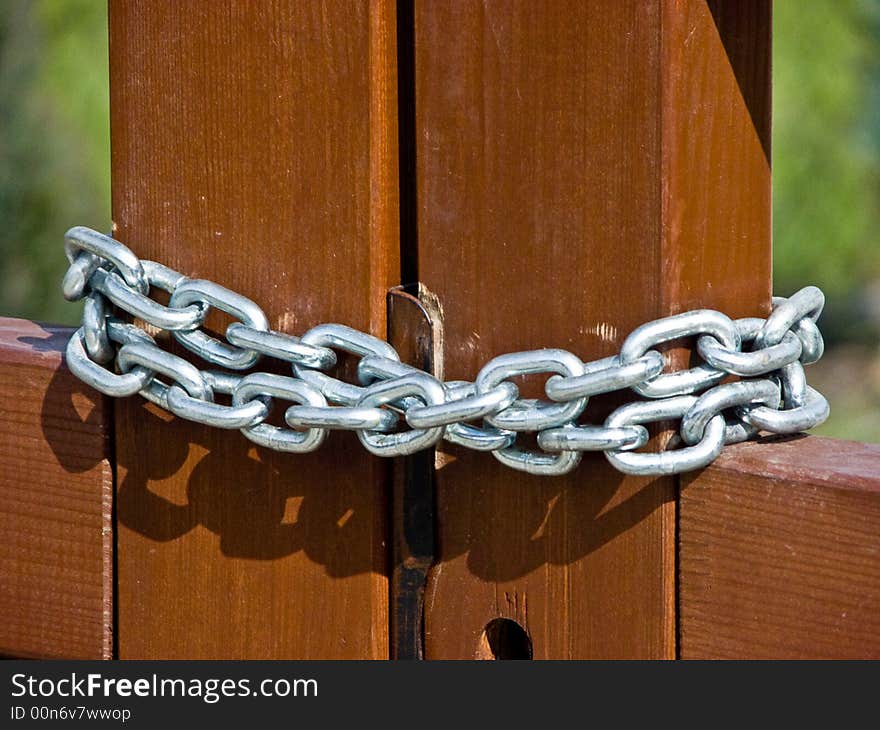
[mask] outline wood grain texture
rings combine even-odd
[[[72,330],[0,317],[0,547],[0,656],[76,659],[110,659],[112,652],[112,548],[112,469],[108,458],[110,450],[111,413],[105,398],[84,386],[64,368],[62,353]]]
[[[731,448],[712,467],[683,480],[680,504],[681,657],[686,659],[809,658],[880,658],[880,446],[801,436],[792,440],[775,439]]]
[[[771,240],[770,117],[771,3],[765,0],[663,0],[661,34],[661,188],[660,311],[667,314],[707,307],[719,309],[732,317],[767,315],[770,306],[772,249]]]
[[[769,126],[769,13],[766,3],[646,2],[480,2],[415,2],[415,147],[418,206],[418,276],[443,306],[443,370],[445,379],[471,378],[488,359],[503,352],[544,347],[565,347],[587,360],[613,354],[629,331],[646,320],[696,307],[719,307],[734,316],[767,312],[770,292],[769,165],[764,142]],[[528,477],[486,458],[444,445],[437,466],[439,561],[431,573],[425,610],[427,658],[475,657],[484,625],[498,616],[516,620],[530,633],[535,658],[675,657],[675,489],[671,479],[624,479],[599,456],[587,457],[574,475],[555,479]],[[599,420],[618,402],[602,397],[590,404],[586,417]],[[521,382],[526,394],[540,394],[540,378]],[[671,356],[680,365],[688,353],[676,350]]]
[[[385,337],[385,291],[399,279],[396,131],[395,13],[391,0],[365,2],[189,0],[171,3],[110,0],[113,210],[117,235],[135,251],[195,277],[210,278],[255,300],[265,309],[273,329],[300,334],[317,323],[335,320]],[[382,658],[388,656],[386,466],[366,454],[352,434],[333,433],[318,454],[297,456],[255,448],[238,433],[222,433],[165,417],[133,400],[121,406],[117,423],[119,474],[119,649],[121,658]],[[213,317],[207,325],[222,332],[223,318]]]

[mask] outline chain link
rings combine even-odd
[[[156,262],[142,261],[118,240],[79,226],[65,235],[65,252],[71,264],[61,286],[66,299],[85,299],[82,325],[70,339],[66,352],[69,369],[84,382],[113,398],[139,394],[182,418],[219,428],[240,430],[251,441],[271,449],[300,453],[317,449],[331,430],[352,430],[367,450],[379,456],[399,456],[434,447],[441,439],[471,449],[490,452],[503,464],[532,474],[557,475],[574,470],[585,451],[600,451],[622,472],[644,475],[671,474],[703,468],[717,457],[724,445],[755,437],[761,430],[786,435],[822,424],[830,412],[826,399],[806,383],[803,366],[819,360],[825,347],[816,323],[825,300],[817,287],[806,287],[788,298],[774,298],[770,316],[733,320],[714,310],[697,310],[659,319],[640,326],[625,339],[618,355],[586,363],[564,349],[543,349],[500,355],[486,364],[472,381],[443,381],[402,362],[389,343],[341,324],[321,324],[299,337],[270,330],[267,315],[252,300],[208,280],[191,279]],[[236,372],[201,370],[189,361],[160,349],[152,335],[115,315],[113,306],[131,318],[165,331],[200,359]],[[646,399],[621,405],[600,424],[580,423],[590,397],[632,389]],[[682,338],[692,338],[701,361],[689,369],[669,372],[657,345]],[[681,448],[645,452],[650,437],[646,424],[677,421]],[[549,400],[521,398],[515,377],[548,374],[543,390]],[[222,340],[201,329],[211,307],[233,317]],[[357,383],[336,378],[337,351],[357,357]],[[291,375],[249,372],[264,356],[287,363]],[[283,426],[268,423],[274,400],[287,402]],[[538,451],[517,443],[526,432],[536,435]],[[167,307],[151,298],[152,288],[171,295]],[[226,397],[228,404],[215,402],[216,393]]]

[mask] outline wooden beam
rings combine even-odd
[[[495,354],[541,347],[565,347],[587,360],[614,354],[629,330],[648,320],[697,307],[719,308],[734,316],[766,314],[770,298],[769,55],[769,5],[764,2],[707,2],[703,0],[498,2],[415,0],[415,151],[417,187],[418,276],[443,307],[443,376],[470,379]],[[535,658],[667,658],[675,656],[675,481],[621,477],[599,456],[587,457],[575,473],[557,480],[514,473],[486,456],[444,446],[437,465],[438,561],[430,575],[426,603],[426,657],[467,658],[484,654],[483,627],[498,616],[515,621],[529,633]],[[587,418],[600,421],[620,399],[599,398],[588,407]],[[539,379],[522,383],[526,395],[540,395]],[[672,357],[680,367],[688,353],[678,350]]]
[[[290,0],[254,4],[228,0],[183,0],[171,3],[110,0],[113,210],[117,236],[141,256],[158,260],[193,277],[210,278],[255,300],[266,311],[273,329],[300,334],[318,323],[335,320],[385,337],[386,290],[399,279],[396,134],[395,3],[391,0],[351,3]],[[388,656],[387,504],[386,465],[366,454],[352,434],[333,433],[320,453],[301,457],[255,448],[238,433],[222,433],[164,416],[134,400],[121,406],[117,423],[119,474],[119,646],[121,658],[382,658]],[[214,317],[207,325],[222,332],[223,320]]]
[[[681,657],[688,659],[880,658],[880,446],[812,437],[799,437],[731,447],[713,466],[682,481],[680,512]]]
[[[3,464],[0,479],[0,656],[67,659],[108,659],[112,658],[113,592],[112,468],[110,462],[111,411],[105,397],[83,386],[63,365],[63,352],[72,329],[0,317],[0,452]]]

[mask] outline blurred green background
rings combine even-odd
[[[106,0],[0,0],[0,222],[0,314],[60,323],[74,323],[81,308],[68,305],[60,295],[58,285],[66,264],[60,246],[64,230],[77,223],[107,231],[110,225],[108,45]]]
[[[775,292],[785,295],[810,282],[823,287],[829,300],[821,323],[828,345],[825,359],[810,369],[810,379],[832,402],[832,417],[818,432],[866,441],[880,441],[880,163],[880,0],[776,0],[774,7],[774,122],[773,135]],[[108,231],[110,223],[109,148],[106,0],[0,0],[0,221],[0,314],[74,324],[80,309],[62,301],[58,285],[66,265],[60,246],[62,232],[73,223]]]

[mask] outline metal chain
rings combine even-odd
[[[532,474],[559,475],[576,468],[584,451],[602,451],[615,468],[634,475],[673,474],[705,467],[717,457],[724,445],[752,438],[762,430],[784,435],[812,428],[828,418],[827,399],[806,384],[803,367],[821,358],[824,344],[815,322],[825,305],[822,291],[810,285],[786,299],[775,297],[769,317],[732,320],[716,310],[698,310],[659,319],[640,326],[624,340],[619,355],[587,363],[563,349],[544,349],[500,355],[486,364],[473,381],[444,382],[402,362],[389,343],[340,324],[321,324],[299,337],[270,330],[267,317],[254,302],[213,282],[189,278],[155,262],[143,261],[117,240],[87,228],[75,227],[65,235],[65,252],[71,264],[62,284],[67,300],[85,299],[82,325],[67,344],[67,365],[83,382],[112,397],[138,394],[182,418],[220,428],[240,430],[251,441],[274,450],[302,453],[319,448],[330,430],[353,430],[367,451],[380,456],[399,456],[434,447],[441,438],[469,449],[491,452],[501,463]],[[228,370],[202,370],[178,356],[160,349],[152,335],[111,313],[111,304],[131,317],[171,333],[180,344],[206,362]],[[645,398],[619,407],[601,425],[578,422],[590,397],[630,388]],[[694,337],[701,362],[690,369],[667,373],[664,357],[654,348],[667,341]],[[658,452],[640,451],[650,439],[645,423],[678,420],[681,447]],[[522,399],[512,377],[550,373],[545,385],[546,400]],[[212,306],[234,317],[222,341],[200,329]],[[344,382],[331,374],[337,363],[337,350],[359,357],[356,383]],[[290,376],[263,373],[235,374],[252,368],[264,356],[290,363]],[[268,423],[273,399],[287,403],[283,426]],[[535,433],[539,450],[529,450],[518,442],[522,433]],[[148,296],[154,287],[171,294],[168,307]],[[216,393],[227,397],[227,403],[215,402]]]

